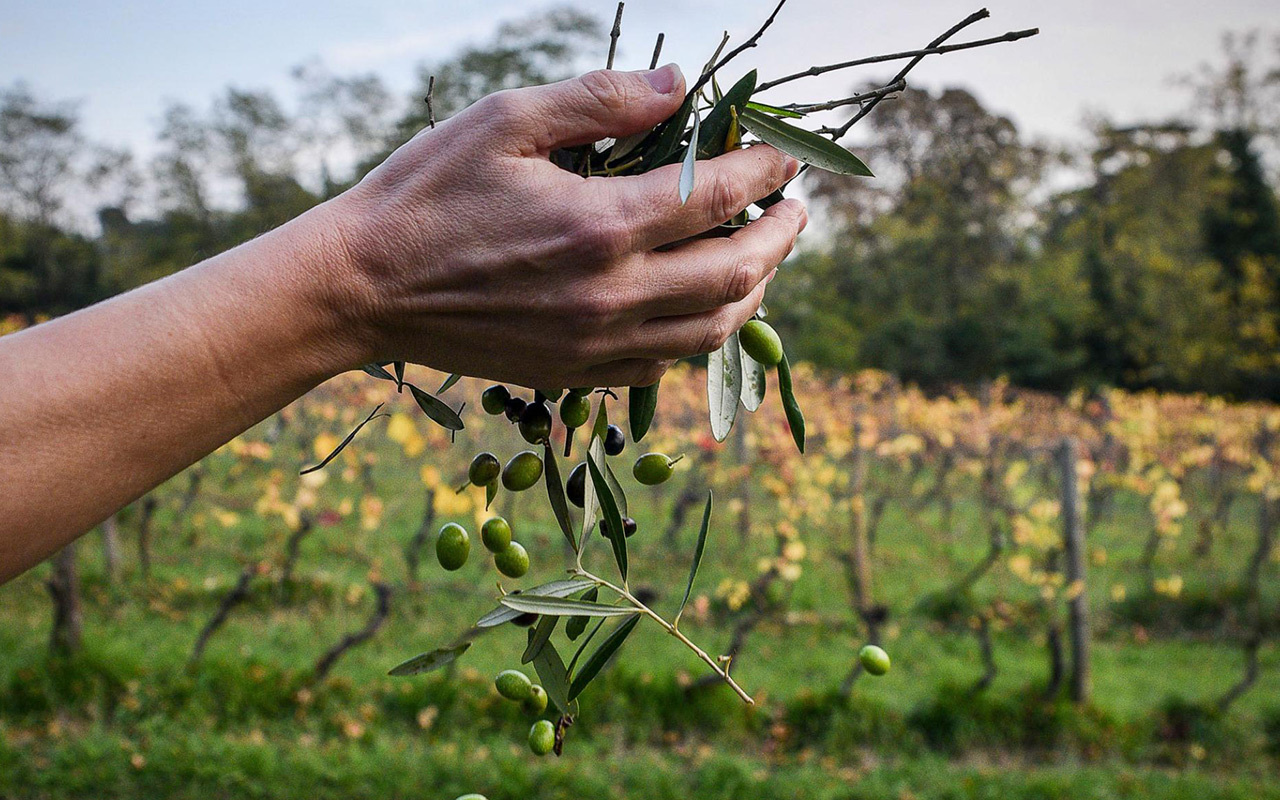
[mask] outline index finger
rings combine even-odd
[[[588,179],[601,207],[619,214],[630,231],[632,250],[649,250],[699,234],[726,222],[756,200],[761,199],[782,186],[799,172],[799,161],[767,145],[756,145],[696,163],[694,188],[686,203],[681,203],[679,193],[680,164],[668,165],[642,175]]]

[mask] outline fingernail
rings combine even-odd
[[[787,162],[786,170],[787,180],[794,178],[798,173],[801,166],[801,162],[793,157],[789,156],[786,156]]]
[[[777,268],[775,267],[766,278],[766,285],[774,280],[777,274]]]
[[[680,68],[674,62],[654,70],[645,71],[641,73],[645,79],[657,93],[666,95],[674,92],[682,76]]]

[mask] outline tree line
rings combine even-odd
[[[1184,118],[1133,124],[1094,118],[1087,139],[1064,147],[1034,140],[963,88],[911,88],[864,120],[858,150],[880,175],[874,182],[807,174],[803,186],[828,223],[820,244],[807,246],[787,265],[788,279],[771,287],[779,310],[772,318],[798,356],[835,370],[881,367],[929,388],[1006,376],[1020,385],[1054,390],[1111,385],[1280,399],[1280,210],[1274,161],[1280,139],[1280,43],[1252,33],[1225,37],[1222,58],[1185,81],[1189,112]],[[563,78],[598,62],[606,32],[597,18],[561,9],[501,25],[492,39],[420,68],[416,90],[398,99],[376,75],[336,75],[314,62],[293,70],[297,90],[289,104],[269,92],[229,88],[204,109],[173,103],[163,112],[155,155],[143,164],[133,154],[88,142],[74,104],[38,97],[21,82],[0,90],[0,314],[57,315],[163,276],[261,233],[340,192],[429,122],[424,96],[434,75],[433,111],[442,120],[490,91]],[[97,208],[94,234],[70,218],[88,203]]]

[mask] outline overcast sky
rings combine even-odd
[[[357,4],[327,0],[221,0],[214,2],[155,0],[0,0],[0,86],[22,78],[43,96],[79,100],[88,136],[147,154],[165,100],[184,100],[202,108],[223,87],[288,89],[288,68],[317,56],[337,72],[377,72],[397,92],[411,88],[415,64],[444,57],[462,43],[484,41],[499,20],[521,17],[558,3],[518,0],[363,0]],[[1011,116],[1030,132],[1062,138],[1079,135],[1085,111],[1102,112],[1125,122],[1166,116],[1186,110],[1186,94],[1169,79],[1217,56],[1223,31],[1256,28],[1280,32],[1280,2],[1273,0],[1077,0],[989,0],[992,17],[961,36],[978,38],[1038,25],[1044,32],[1033,40],[929,59],[915,71],[916,85],[960,84],[973,88],[988,105]],[[976,8],[982,0],[901,0],[877,3],[848,0],[791,0],[765,42],[740,63],[759,67],[762,78],[856,56],[919,47]],[[628,0],[619,67],[645,67],[657,31],[667,32],[666,58],[696,72],[725,27],[741,42],[767,14],[775,0]],[[837,95],[856,79],[887,79],[892,67],[882,66],[812,84],[787,100],[818,100]],[[611,19],[614,0],[578,0],[576,6]]]

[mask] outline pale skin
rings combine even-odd
[[[492,95],[406,144],[352,189],[251,242],[109,301],[0,339],[0,583],[27,570],[135,499],[329,378],[373,361],[401,360],[525,386],[624,386],[652,384],[675,359],[713,350],[756,312],[774,270],[791,250],[808,217],[799,201],[785,200],[730,238],[684,241],[725,221],[786,182],[799,168],[794,160],[764,145],[699,163],[696,188],[686,204],[679,203],[678,164],[635,177],[583,179],[549,163],[550,150],[646,130],[672,115],[683,99],[684,80],[675,67],[645,73],[595,72],[571,81]]]

